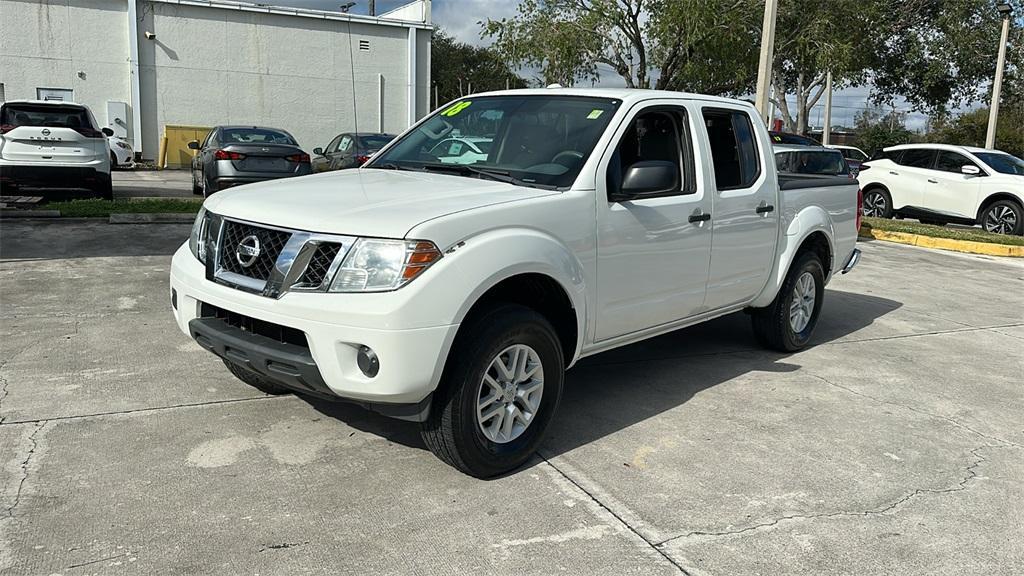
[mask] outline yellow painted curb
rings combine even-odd
[[[996,244],[981,242],[932,237],[909,233],[884,231],[873,229],[860,229],[859,236],[910,245],[969,253],[995,256],[1024,257],[1024,246]]]

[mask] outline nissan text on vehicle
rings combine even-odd
[[[450,103],[405,132],[359,169],[256,184],[210,196],[196,220],[190,239],[173,257],[170,300],[180,329],[223,360],[234,376],[268,393],[291,392],[356,402],[389,416],[420,422],[425,443],[439,458],[467,474],[489,478],[516,468],[531,456],[557,410],[566,371],[582,358],[737,311],[749,310],[757,339],[772,349],[793,352],[809,344],[822,307],[825,285],[835,273],[848,271],[857,263],[858,185],[847,176],[777,175],[770,137],[752,105],[735,100],[661,91],[555,88],[484,93]],[[467,155],[468,163],[441,162],[432,152],[441,140],[489,140],[486,156]]]

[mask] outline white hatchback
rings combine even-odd
[[[925,223],[942,224],[950,223],[979,224],[988,232],[1020,235],[1024,230],[1024,160],[1000,151],[971,147],[936,144],[917,144],[890,147],[863,165],[859,177],[863,192],[863,213],[867,216],[889,218],[897,215],[916,218]]]
[[[24,100],[7,102],[0,106],[0,181],[5,195],[21,187],[64,188],[87,188],[97,196],[112,199],[111,176],[111,157],[106,138],[113,133],[108,127],[100,128],[88,106],[67,102]]]

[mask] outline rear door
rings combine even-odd
[[[962,174],[962,166],[974,166],[982,170],[977,164],[964,155],[954,151],[939,150],[935,167],[927,176],[923,194],[923,208],[946,214],[950,214],[965,218],[974,218],[980,191],[981,176]]]
[[[707,175],[712,202],[712,243],[710,271],[705,302],[708,309],[717,309],[748,301],[753,298],[763,289],[774,262],[779,228],[778,181],[770,176],[776,174],[765,163],[773,161],[769,143],[758,140],[754,125],[759,119],[752,118],[747,107],[733,107],[718,104],[701,109],[707,147],[704,158],[710,157],[714,169]]]
[[[89,111],[84,107],[71,104],[15,103],[4,103],[0,110],[0,158],[10,161],[35,162],[60,164],[92,162],[100,156],[107,158],[107,145],[105,136],[96,127]]]
[[[893,201],[893,208],[897,210],[906,207],[921,207],[923,203],[923,195],[927,179],[932,175],[936,153],[936,149],[926,148],[911,148],[903,151],[898,160],[898,165],[887,168],[888,172],[886,181]]]

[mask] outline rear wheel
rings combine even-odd
[[[276,395],[291,393],[289,389],[281,386],[275,383],[261,375],[240,365],[234,363],[227,360],[223,360],[224,364],[235,377],[249,385],[267,394]]]
[[[762,345],[783,352],[795,352],[807,346],[817,322],[824,297],[824,269],[819,257],[814,252],[804,252],[797,257],[776,297],[769,306],[753,310],[751,316],[755,336]]]
[[[503,305],[478,317],[463,329],[451,351],[442,381],[435,395],[430,416],[422,425],[422,438],[433,453],[448,464],[467,474],[480,478],[492,477],[517,468],[529,459],[538,445],[557,407],[562,391],[564,375],[563,353],[554,329],[544,317],[528,308],[516,305]]]
[[[97,183],[93,185],[91,189],[93,193],[106,200],[113,200],[112,181],[109,174],[100,174],[97,178]]]
[[[887,219],[893,216],[892,202],[890,194],[885,190],[881,188],[874,188],[864,192],[863,198],[863,206],[862,210],[864,216],[883,218]]]
[[[1024,228],[1024,210],[1021,205],[1010,200],[999,200],[986,207],[982,214],[981,225],[986,232],[1001,234],[1010,234],[1021,235]]]

